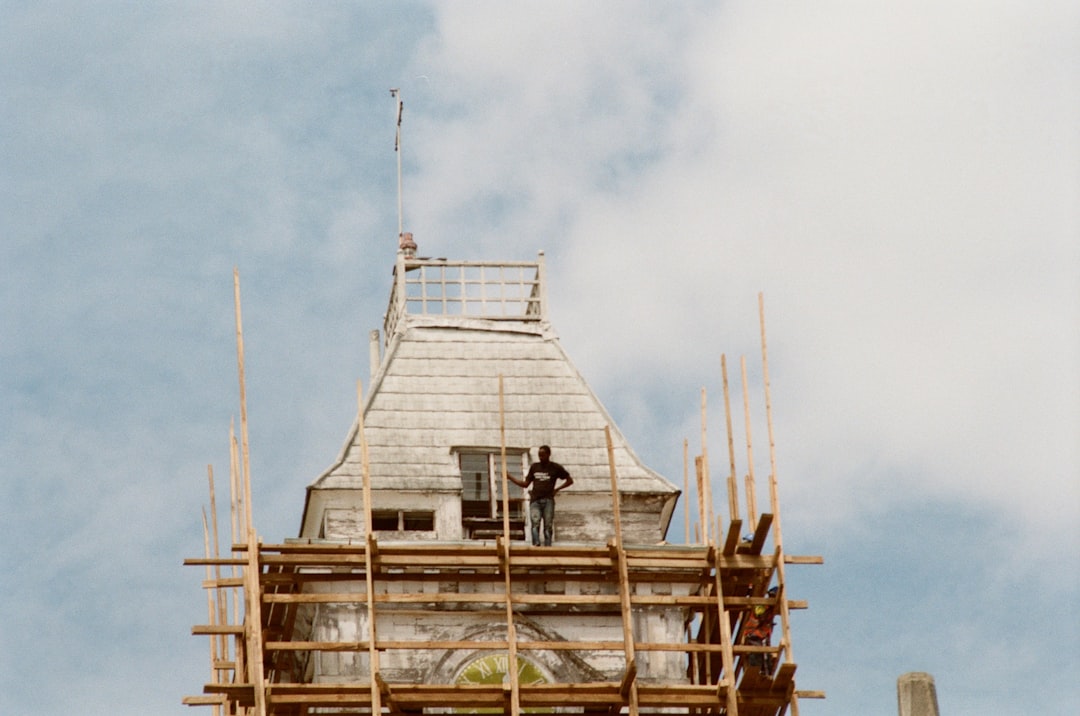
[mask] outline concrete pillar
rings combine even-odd
[[[899,677],[897,684],[898,696],[899,716],[939,716],[939,711],[934,680],[931,674],[922,672],[910,672]]]
[[[380,333],[378,329],[369,331],[369,374],[371,382],[373,383],[380,366],[381,361],[380,350]],[[369,383],[369,390],[371,386]]]

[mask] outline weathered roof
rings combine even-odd
[[[498,279],[466,280],[447,280],[447,270],[460,269],[462,278],[479,264],[419,261],[404,266],[400,259],[386,324],[392,332],[383,359],[365,400],[364,419],[373,489],[460,490],[460,475],[455,449],[474,447],[497,448],[501,445],[499,375],[503,377],[503,409],[506,447],[535,449],[542,444],[552,445],[552,459],[564,465],[575,478],[575,492],[610,492],[610,475],[604,427],[610,425],[620,491],[670,495],[679,491],[670,482],[641,463],[561,346],[546,317],[543,302],[543,260],[534,265],[536,278],[522,281],[517,271],[513,280],[526,297],[519,301],[521,312],[507,311],[503,270]],[[362,461],[356,421],[336,462],[313,482],[309,489],[361,488]],[[420,285],[409,289],[404,282],[406,270],[423,277],[424,269],[439,269],[427,278],[409,279]],[[457,310],[446,301],[449,286],[461,298]],[[488,308],[466,305],[478,303],[482,293]],[[485,264],[490,274],[501,265]],[[478,289],[463,284],[488,283]],[[515,270],[529,265],[510,264]]]

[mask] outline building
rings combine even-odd
[[[738,490],[728,484],[732,510],[725,534],[696,545],[670,545],[665,538],[681,490],[640,461],[564,351],[548,319],[543,254],[534,262],[461,262],[416,258],[404,234],[381,336],[372,332],[372,383],[339,457],[308,488],[298,537],[275,544],[261,544],[250,527],[229,558],[215,554],[187,563],[207,565],[211,622],[193,630],[211,637],[213,682],[185,702],[228,714],[585,713],[765,714],[798,713],[798,698],[821,694],[795,691],[787,612],[805,604],[788,599],[784,586],[784,563],[821,561],[784,555],[775,506],[760,516],[748,511],[749,540],[737,515]],[[544,443],[573,474],[573,487],[558,494],[554,546],[532,546],[527,496],[503,472],[520,479]],[[779,644],[753,644],[743,633],[754,609],[775,611],[781,623]],[[228,617],[228,591],[244,595],[244,612]]]
[[[450,541],[491,538],[502,532],[499,504],[501,452],[505,448],[507,470],[520,479],[542,443],[554,446],[556,460],[573,467],[574,488],[560,495],[556,537],[559,543],[603,543],[612,537],[609,470],[603,429],[614,424],[559,343],[547,317],[542,254],[536,263],[487,263],[410,259],[398,258],[384,329],[385,355],[380,358],[377,335],[373,335],[373,377],[364,411],[376,536],[381,539]],[[300,538],[363,539],[362,468],[356,422],[337,461],[308,488]],[[620,434],[611,427],[622,496],[623,539],[630,544],[656,544],[664,539],[679,492],[673,484],[643,465]],[[519,540],[527,517],[521,489],[511,484],[510,505],[513,527]]]

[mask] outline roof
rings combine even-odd
[[[500,375],[503,387],[502,412],[506,447],[534,449],[543,443],[552,446],[552,459],[564,465],[575,478],[575,492],[610,492],[610,475],[604,427],[610,426],[620,491],[668,495],[679,492],[673,484],[642,464],[560,344],[545,316],[542,255],[537,263],[473,263],[399,259],[386,322],[387,348],[363,406],[372,489],[417,490],[460,490],[460,474],[455,450],[472,447],[499,448],[503,443],[500,415]],[[362,488],[362,461],[356,421],[337,460],[308,489]]]

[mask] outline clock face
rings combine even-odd
[[[473,660],[463,668],[456,680],[456,684],[498,684],[509,683],[509,656],[504,653],[496,653]],[[533,663],[518,656],[516,662],[519,685],[526,685],[546,683],[547,679],[541,670]],[[469,714],[502,713],[502,708],[456,708],[454,713]],[[523,713],[528,713],[530,709],[522,709]]]

